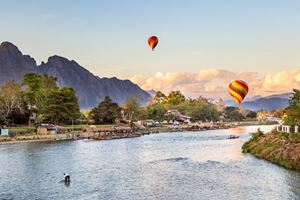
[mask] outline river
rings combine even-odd
[[[224,130],[214,130],[198,132],[163,133],[128,139],[100,141],[85,140],[41,143],[25,143],[0,145],[0,199],[57,199],[61,200],[72,199],[133,199],[168,199],[172,200],[195,199],[230,199],[243,200],[250,199],[261,200],[270,199],[275,200],[294,199],[300,199],[300,173],[285,169],[263,160],[258,159],[251,155],[241,153],[241,145],[250,137],[248,133],[256,130],[258,126],[250,126]],[[62,181],[64,172],[71,173],[71,185],[65,185]],[[240,138],[231,140],[227,139],[228,135],[240,135]],[[273,127],[270,126],[260,126],[261,130],[268,131]]]

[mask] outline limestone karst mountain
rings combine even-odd
[[[31,72],[43,73],[57,78],[57,82],[59,86],[66,86],[74,88],[79,99],[81,108],[90,108],[96,106],[106,96],[110,96],[115,101],[120,104],[124,103],[128,97],[134,95],[138,97],[141,104],[145,104],[149,100],[150,96],[147,92],[143,90],[137,85],[128,80],[121,80],[115,77],[111,78],[101,78],[94,75],[76,62],[60,56],[53,56],[49,57],[47,62],[40,65],[37,65],[35,60],[31,57],[27,55],[23,55],[21,51],[13,44],[9,42],[3,42],[0,46],[0,85],[6,81],[11,80],[22,81],[24,74]]]

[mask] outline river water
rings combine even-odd
[[[249,137],[249,133],[257,130],[257,125],[225,130],[216,130],[197,132],[165,133],[149,135],[138,138],[104,141],[95,141],[87,140],[41,143],[28,143],[0,145],[0,199],[57,199],[61,200],[68,199],[161,199],[179,200],[188,199],[229,199],[244,200],[248,199],[263,200],[269,200],[300,199],[300,173],[288,170],[265,161],[258,159],[251,155],[241,153],[241,146]],[[65,185],[62,181],[64,172],[71,173],[71,185]],[[227,140],[228,135],[240,135],[239,139]],[[271,126],[261,126],[261,130],[267,131],[271,129]]]

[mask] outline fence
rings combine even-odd
[[[300,129],[299,131],[299,126],[294,126],[282,125],[278,125],[276,128],[277,131],[279,132],[294,133],[299,133]]]

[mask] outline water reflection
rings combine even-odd
[[[250,155],[241,154],[241,146],[249,137],[249,132],[255,131],[258,127],[253,126],[232,129],[197,132],[171,133],[165,133],[130,139],[106,141],[82,141],[47,143],[34,143],[10,145],[0,145],[0,172],[1,176],[0,183],[0,199],[173,199],[299,199],[300,174],[277,166],[262,160],[257,159]],[[62,180],[64,171],[70,173],[72,177],[72,183],[66,186]],[[227,139],[230,134],[238,134],[240,138],[232,140]],[[266,131],[273,127],[262,125],[261,130]]]
[[[237,135],[241,135],[241,134],[245,133],[246,129],[244,126],[240,126],[242,127],[237,127],[229,129],[230,133]]]

